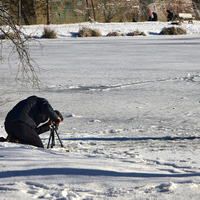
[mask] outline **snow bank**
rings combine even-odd
[[[159,34],[164,27],[168,27],[175,26],[168,22],[140,22],[134,23],[136,22],[130,23],[92,23],[87,22],[83,23],[72,24],[56,25],[50,25],[51,29],[55,30],[59,38],[73,37],[77,35],[78,31],[84,27],[87,27],[93,29],[99,29],[101,32],[102,36],[106,36],[108,33],[113,32],[118,32],[122,34],[127,34],[134,31],[138,30],[152,36],[157,35]],[[24,31],[27,35],[31,35],[35,37],[41,37],[43,34],[44,29],[45,25],[37,25],[33,26],[24,26]],[[194,24],[189,24],[186,22],[183,23],[182,26],[176,26],[182,28],[186,30],[188,34],[199,34],[200,32],[200,22],[198,21],[194,21]]]

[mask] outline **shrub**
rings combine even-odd
[[[48,27],[44,27],[44,33],[42,37],[42,38],[46,38],[53,39],[57,38],[56,32]]]
[[[101,37],[102,35],[100,31],[101,30],[96,29],[92,30],[94,29],[90,29],[86,27],[82,27],[84,28],[80,29],[77,35],[79,37]]]
[[[92,30],[91,28],[91,36],[96,37],[101,37],[102,35],[100,31],[101,30],[96,29]]]
[[[179,27],[175,28],[177,27],[172,27],[166,28],[165,26],[160,33],[160,35],[182,35],[187,34],[187,31],[186,30]]]
[[[111,32],[106,35],[107,36],[120,36],[122,35],[118,32]]]
[[[179,27],[175,28],[177,29],[178,34],[183,35],[187,34],[187,31],[184,29]]]
[[[138,35],[146,36],[146,34],[145,33],[138,30],[131,32],[126,35],[129,36],[140,36]]]
[[[90,33],[90,29],[85,27],[81,28],[83,29],[80,29],[77,35],[79,37],[91,37]]]

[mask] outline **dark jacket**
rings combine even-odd
[[[45,98],[41,98],[36,96],[31,96],[26,99],[21,101],[7,114],[6,118],[5,123],[9,121],[20,121],[26,124],[37,131],[38,133],[39,134],[43,132],[48,131],[49,129],[48,123],[40,127],[38,127],[39,124],[48,120],[49,119],[50,119],[56,122],[58,118],[57,114],[55,113],[53,109],[49,103]]]
[[[152,21],[157,21],[158,20],[157,13],[154,12],[152,13],[153,15]]]
[[[169,22],[170,21],[173,19],[173,14],[170,10],[166,10],[168,14],[167,18]]]

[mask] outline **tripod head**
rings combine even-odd
[[[53,123],[53,126],[52,124],[51,129],[58,131],[59,123]]]

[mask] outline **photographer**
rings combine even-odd
[[[172,21],[174,16],[172,12],[170,10],[166,10],[167,14],[168,13],[167,17],[167,21]]]
[[[16,142],[24,144],[29,144],[38,147],[44,148],[43,144],[39,136],[42,133],[50,130],[50,126],[54,123],[58,123],[58,124],[63,120],[58,116],[59,112],[60,111],[54,111],[50,104],[49,103],[45,98],[41,98],[36,96],[31,96],[26,99],[19,102],[7,115],[5,121],[5,129],[8,135],[7,140],[7,141],[12,142]],[[38,126],[39,124],[44,123],[45,121],[46,123],[40,126]]]

